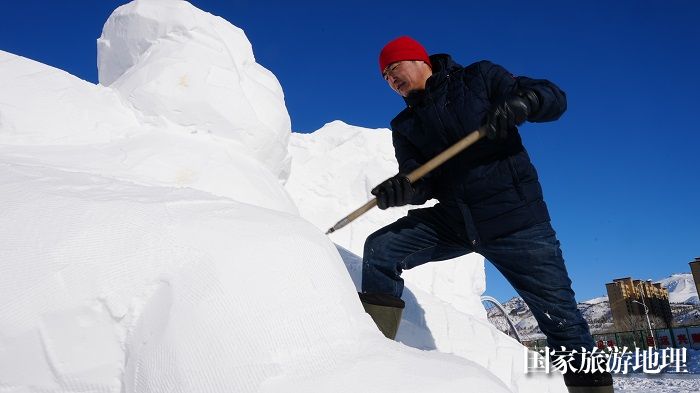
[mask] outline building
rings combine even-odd
[[[614,281],[606,284],[607,291],[614,324],[617,331],[643,330],[648,329],[645,309],[648,309],[648,315],[653,329],[671,327],[672,317],[668,290],[660,284],[649,281],[637,280],[627,277],[612,280]]]
[[[694,261],[689,262],[689,263],[694,280],[695,286],[698,293],[699,299],[700,297],[700,257],[696,257]]]

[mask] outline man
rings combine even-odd
[[[550,224],[550,219],[536,171],[522,143],[517,127],[525,121],[542,122],[557,120],[566,109],[566,99],[563,91],[549,81],[514,76],[498,65],[485,61],[462,67],[445,54],[429,56],[421,44],[409,37],[401,37],[385,45],[379,56],[380,71],[391,88],[403,97],[408,106],[391,121],[394,148],[400,172],[372,190],[381,209],[409,204],[422,204],[433,197],[439,201],[434,207],[410,210],[408,215],[370,235],[365,242],[361,302],[382,332],[391,339],[395,338],[404,304],[401,298],[403,288],[402,271],[428,262],[448,259],[473,252],[483,255],[498,268],[528,305],[552,349],[590,350],[595,346],[588,326],[578,309],[556,235]],[[486,126],[488,138],[479,141],[414,184],[404,176],[481,126]],[[596,392],[613,392],[610,373],[567,373],[564,380],[571,391]]]

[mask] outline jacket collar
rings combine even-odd
[[[460,64],[456,63],[449,54],[436,54],[429,56],[432,65],[433,71],[433,75],[441,73],[449,73],[457,69],[462,68]]]
[[[403,99],[409,108],[423,101],[426,95],[426,91],[441,84],[446,78],[448,74],[458,69],[462,68],[462,66],[454,61],[450,55],[446,54],[436,54],[429,56],[432,66],[433,73],[426,82],[426,90],[413,92]]]

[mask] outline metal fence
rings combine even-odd
[[[653,338],[649,330],[637,330],[611,333],[601,334],[593,334],[594,341],[599,349],[603,349],[617,346],[621,348],[626,346],[630,349],[638,348],[642,349],[646,349],[650,347],[663,348],[677,348],[700,349],[700,325],[680,327],[653,330]],[[524,340],[523,344],[532,349],[537,350],[544,348],[547,344],[545,339],[540,339],[536,340]]]

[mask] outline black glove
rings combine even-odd
[[[386,180],[373,189],[372,189],[371,193],[376,196],[378,207],[383,210],[389,207],[403,206],[409,203],[413,198],[416,192],[413,186],[405,175],[401,174],[398,174]]]
[[[535,92],[529,90],[525,91],[520,91],[504,100],[493,108],[488,115],[486,124],[487,126],[487,135],[491,140],[506,139],[510,130],[517,126],[521,125],[528,117],[539,110],[539,100]]]

